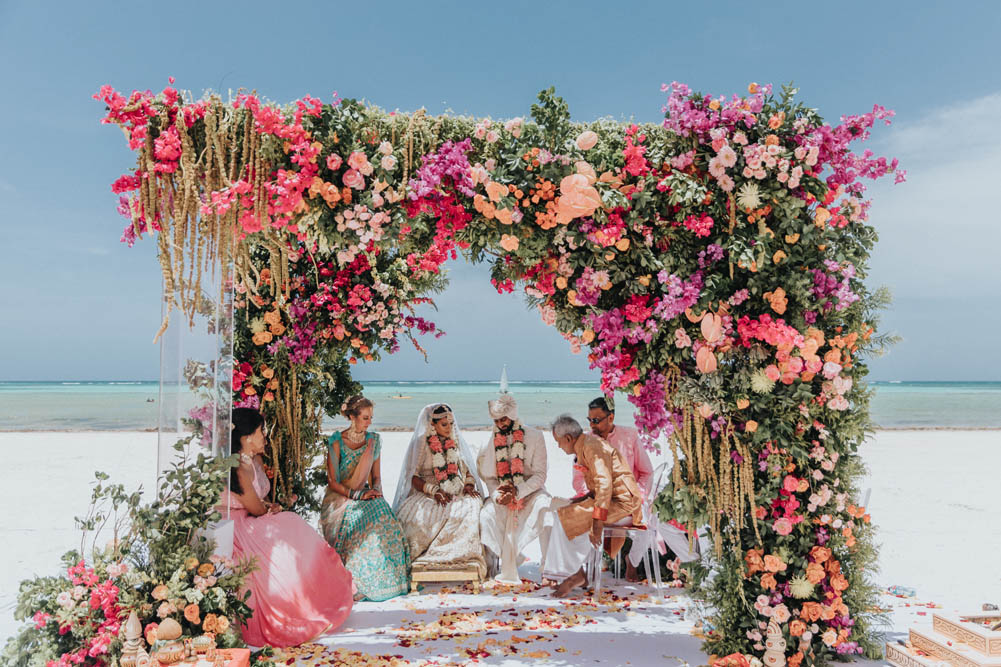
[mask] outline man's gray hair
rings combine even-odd
[[[560,439],[569,436],[576,439],[583,433],[583,429],[578,421],[567,412],[558,416],[553,422],[551,426],[555,438]]]

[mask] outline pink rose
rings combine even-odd
[[[348,166],[364,175],[370,175],[372,172],[372,167],[368,160],[367,156],[362,151],[354,151],[349,155],[348,162]]]
[[[433,437],[429,439],[429,446],[432,451],[438,453],[440,453],[444,450],[440,441],[437,437]]]
[[[494,446],[497,448],[501,448],[506,446],[507,444],[505,436],[499,433],[494,436]]]
[[[500,461],[496,463],[496,468],[498,476],[505,476],[510,474],[510,466],[509,462],[505,461]]]
[[[798,490],[799,480],[795,477],[791,475],[787,475],[783,481],[783,489],[790,493],[794,493]]]
[[[522,459],[515,458],[510,461],[510,469],[513,474],[520,474],[524,473],[524,463]]]
[[[364,189],[365,185],[365,181],[360,172],[354,169],[349,169],[343,176],[342,178],[344,185],[350,188],[358,190]]]
[[[488,143],[493,143],[495,142],[500,138],[497,132],[493,130],[489,130],[486,135],[486,139]]]
[[[457,464],[453,463],[448,463],[446,469],[448,474],[452,475],[456,475],[458,473],[458,469]]]
[[[332,153],[327,156],[326,163],[327,166],[330,170],[335,171],[339,169],[343,163],[342,159],[337,153]]]
[[[773,528],[777,534],[784,536],[788,535],[792,532],[793,524],[790,519],[783,517],[776,520],[773,525]]]
[[[391,155],[386,155],[381,159],[380,163],[383,170],[387,171],[391,171],[396,168],[397,161],[395,157]]]
[[[781,624],[789,620],[791,615],[785,604],[779,604],[773,608],[772,619]]]
[[[765,368],[765,373],[769,380],[777,381],[781,375],[776,365],[771,364]]]
[[[519,431],[515,431],[513,435],[513,440],[516,442],[524,442],[524,432],[520,430]]]
[[[586,130],[579,135],[576,140],[576,144],[579,149],[583,151],[589,150],[595,146],[598,140],[598,135],[594,132],[590,130]]]
[[[388,141],[384,141],[379,144],[378,150],[382,155],[387,156],[391,154],[393,150],[392,144]]]
[[[448,475],[445,471],[441,470],[435,470],[434,472],[435,478],[439,481],[443,481],[447,479]]]

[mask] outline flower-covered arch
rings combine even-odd
[[[444,284],[443,265],[459,256],[492,263],[492,284],[502,293],[520,286],[546,323],[554,327],[601,372],[603,391],[622,391],[637,408],[636,424],[650,443],[669,441],[676,463],[671,483],[657,502],[663,516],[714,529],[718,574],[705,585],[716,615],[708,650],[761,653],[765,623],[775,620],[787,638],[793,665],[874,648],[869,612],[873,590],[863,576],[873,558],[868,514],[856,503],[857,449],[869,427],[864,355],[880,345],[874,313],[880,299],[863,282],[876,231],[868,224],[863,180],[901,173],[893,162],[849,148],[893,113],[880,107],[832,126],[794,98],[795,91],[751,84],[745,96],[710,97],[677,83],[667,86],[664,124],[571,123],[567,105],[550,90],[541,92],[531,118],[506,121],[385,112],[352,100],[304,98],[282,109],[245,93],[226,103],[213,94],[193,102],[171,88],[123,95],[106,86],[95,97],[108,105],[105,122],[120,125],[138,156],[137,168],[114,183],[127,224],[123,242],[156,234],[167,302],[193,317],[204,298],[197,275],[220,260],[235,265],[234,404],[260,406],[277,426],[271,446],[279,493],[310,503],[323,474],[312,471],[322,413],[335,414],[344,396],[356,390],[349,368],[439,331],[413,310]]]

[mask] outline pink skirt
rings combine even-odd
[[[242,638],[249,645],[283,647],[296,646],[333,631],[343,623],[351,611],[355,589],[352,578],[335,550],[296,513],[286,512],[255,517],[242,510],[232,510],[231,517],[234,521],[234,556],[238,558],[255,557],[259,568],[247,577],[246,586],[251,594],[248,603],[254,614],[241,629]]]

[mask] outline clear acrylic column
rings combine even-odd
[[[209,456],[230,455],[233,354],[233,264],[228,257],[202,273],[201,288],[203,299],[193,320],[176,308],[171,314],[169,326],[160,339],[160,382],[157,467],[157,481],[159,492],[163,492],[164,474],[175,465],[196,462],[199,452]],[[177,444],[187,439],[191,441],[181,445]]]

